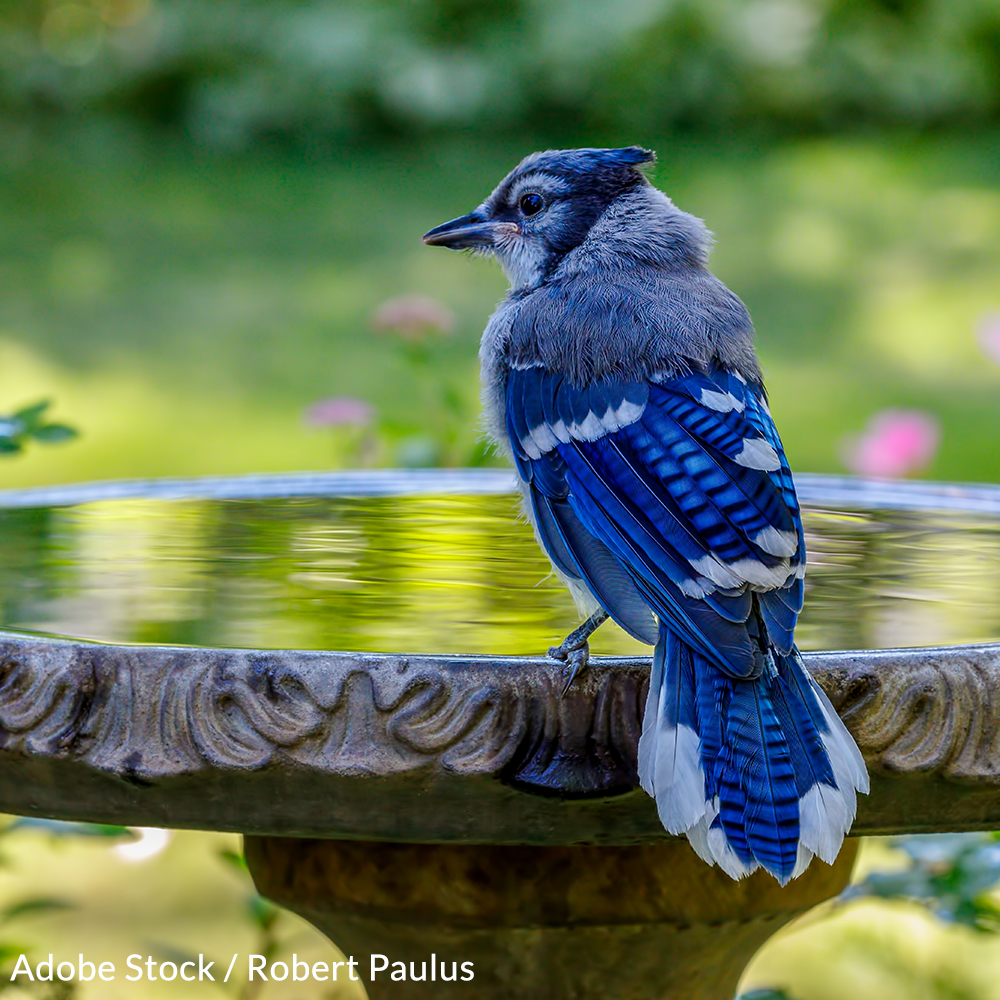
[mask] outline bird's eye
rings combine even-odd
[[[543,208],[545,203],[541,195],[534,193],[528,193],[521,196],[518,203],[519,208],[522,214],[526,217],[530,217],[539,213]]]

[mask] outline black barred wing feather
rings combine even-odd
[[[794,625],[801,606],[805,554],[794,485],[761,390],[722,369],[642,382],[604,380],[579,388],[558,374],[532,367],[510,371],[507,387],[507,425],[521,478],[525,481],[540,537],[555,565],[566,575],[583,581],[612,616],[632,634],[650,643],[657,639],[649,608],[695,649],[733,677],[757,676],[762,666],[751,609],[757,604],[773,645],[783,652],[791,651]]]

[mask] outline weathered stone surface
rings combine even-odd
[[[636,786],[635,763],[648,660],[601,660],[562,698],[559,667],[539,659],[439,657],[98,645],[0,634],[0,809],[13,813],[132,824],[239,830],[249,833],[435,843],[558,844],[639,844],[665,839],[651,802]],[[859,741],[873,774],[873,794],[862,801],[855,833],[995,828],[1000,823],[1000,644],[969,647],[813,654],[806,660]]]

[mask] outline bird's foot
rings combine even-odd
[[[551,647],[548,651],[548,656],[565,664],[564,674],[567,678],[561,696],[566,695],[579,673],[586,669],[589,659],[589,637],[609,616],[605,610],[600,609],[595,612],[582,624],[567,636],[559,646]]]
[[[575,637],[571,636],[558,646],[549,647],[548,656],[565,664],[563,671],[565,681],[562,691],[562,696],[565,697],[576,678],[588,665],[590,649],[589,642],[585,639],[573,641]]]

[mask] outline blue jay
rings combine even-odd
[[[804,668],[792,635],[803,601],[804,541],[794,483],[769,411],[745,305],[706,268],[710,235],[700,220],[680,210],[649,182],[642,168],[655,158],[649,150],[631,147],[539,152],[525,158],[475,211],[428,231],[425,244],[494,254],[506,273],[511,288],[486,326],[480,351],[487,428],[516,466],[529,518],[555,569],[593,615],[550,654],[568,662],[569,681],[586,662],[589,634],[609,616],[634,637],[655,646],[639,751],[639,778],[669,833],[686,835],[696,853],[737,879],[762,866],[782,884],[801,873],[815,855],[832,864],[856,813],[856,791],[869,791],[863,756],[825,695]]]

